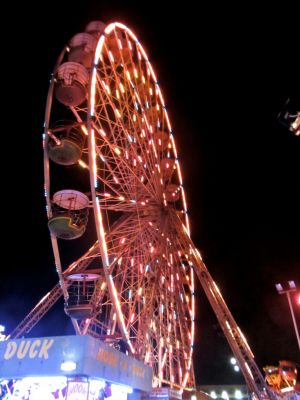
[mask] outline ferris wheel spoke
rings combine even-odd
[[[182,343],[175,339],[177,332],[186,335],[186,333],[190,327],[186,326],[183,328],[184,332],[181,332],[182,329],[178,328],[172,338],[170,335],[168,339],[170,343],[168,344],[169,350],[167,347],[162,354],[162,367],[168,370],[168,374],[171,367],[168,360],[173,349],[178,348]],[[139,328],[134,327],[134,320],[142,317],[140,316],[144,313],[140,310],[140,314],[134,314],[136,310],[136,302],[132,302],[130,305],[130,310],[132,311],[127,311],[127,314],[132,317],[131,323],[132,327],[131,332],[133,336],[137,335]],[[159,324],[166,327],[163,332],[160,333],[162,337],[167,337],[167,331],[170,330],[171,325],[167,323],[171,318],[170,312],[164,317],[166,318],[162,321],[158,319]],[[161,304],[165,304],[169,291],[168,289],[165,289],[163,296],[164,297],[157,300],[158,304],[158,308],[162,309],[161,308]],[[188,367],[182,361],[182,365],[178,363],[178,371],[183,371]],[[128,282],[123,286],[125,286],[127,291],[129,286]],[[171,271],[167,270],[166,271],[165,275],[169,275]],[[126,269],[124,274],[129,280],[127,273]],[[178,318],[182,313],[179,309]],[[136,285],[138,286],[140,282],[136,281]],[[128,308],[128,301],[126,301],[126,305]],[[133,281],[137,277],[133,276]],[[131,269],[134,265],[130,265]],[[140,244],[136,246],[139,248]],[[134,290],[137,292],[137,289]],[[139,293],[142,294],[142,291]],[[185,318],[185,314],[183,317]]]
[[[129,166],[125,156],[120,148],[110,143],[106,137],[103,137],[101,145],[97,146],[97,152],[101,160],[104,164],[104,168],[108,171],[104,178],[100,177],[98,178],[106,183],[110,182],[110,187],[115,186],[120,187],[121,184],[125,182],[129,183],[133,181],[133,184],[129,187],[127,187],[126,191],[128,194],[132,192],[132,188],[135,188],[134,192],[148,192],[148,197],[153,195],[149,190],[143,183],[139,175],[135,172],[133,167]],[[97,131],[101,133],[102,130],[102,137],[103,135],[103,130],[97,128]],[[124,191],[124,189],[121,185],[122,189],[120,190]],[[116,166],[118,166],[117,172],[116,170]],[[144,189],[142,191],[138,189]],[[104,145],[105,142],[106,148]]]
[[[151,182],[152,174],[153,169],[145,168],[147,166],[147,162],[143,162],[143,158],[135,152],[134,145],[132,144],[133,140],[127,130],[125,126],[118,128],[110,126],[110,132],[115,131],[117,134],[113,142],[110,142],[109,137],[105,132],[103,128],[96,127],[98,134],[100,131],[101,139],[101,144],[105,142],[109,149],[108,155],[114,162],[114,167],[110,169],[116,172],[113,174],[114,180],[122,175],[124,183],[124,174],[127,179],[130,177],[130,182],[134,176],[136,179],[135,183],[144,188],[144,191],[149,191],[150,189],[144,185],[142,185],[143,181]],[[137,175],[137,173],[133,170],[138,167],[143,170],[144,178]],[[133,159],[129,156],[129,154],[133,154]],[[106,158],[105,155],[102,156]]]
[[[138,124],[138,129],[140,130],[140,134],[134,136],[134,141],[138,143],[140,151],[142,155],[138,155],[138,157],[142,158],[145,166],[146,166],[145,171],[148,181],[152,184],[154,188],[156,187],[155,182],[156,175],[153,177],[152,175],[156,168],[158,168],[160,160],[159,161],[158,153],[155,147],[153,140],[153,130],[147,121],[147,116],[144,109],[140,103],[140,101],[137,90],[138,85],[135,78],[134,84],[129,78],[127,74],[127,79],[129,80],[130,84],[125,92],[127,95],[127,97],[137,98],[139,102],[141,109],[141,115],[139,115],[137,110],[138,106],[137,105],[133,114],[130,109],[128,112],[129,117],[128,117],[132,130],[135,131],[134,127]],[[149,150],[152,145],[154,152]],[[125,101],[125,104],[128,104],[128,101]],[[125,72],[130,74],[128,70]],[[137,74],[135,67],[134,70]]]
[[[129,91],[127,90],[123,90],[125,94],[128,92],[130,93],[130,91],[132,92],[132,86],[134,86],[130,80],[131,84],[130,86],[129,84],[129,88],[125,88],[130,90]],[[129,110],[129,112],[127,112],[128,117],[125,118],[130,120],[132,114],[132,110]],[[113,103],[111,99],[112,98],[110,95],[109,101],[111,101],[111,107],[115,110],[115,114],[116,112],[115,106]],[[157,160],[155,160],[155,164],[154,162],[152,166],[150,163],[150,171],[153,170],[154,165],[157,163]],[[122,130],[125,131],[126,131],[126,125],[123,125]],[[144,146],[140,146],[140,147],[142,150],[142,151],[147,149],[147,146],[144,150]],[[128,101],[126,101],[121,104],[126,104],[124,105],[128,106]],[[148,152],[150,151],[143,153],[146,154],[152,155],[152,152]],[[132,96],[138,95],[137,93],[131,93]],[[144,135],[145,135],[145,131],[143,128],[142,131],[144,131]],[[104,86],[107,88],[107,85]],[[110,91],[109,94],[111,94]],[[150,138],[147,139],[150,140]],[[103,79],[102,82],[103,84]],[[103,102],[103,97],[102,100]],[[126,72],[128,72],[127,70]],[[132,120],[131,121],[132,123]],[[134,127],[134,124],[133,125]],[[148,144],[147,145],[148,147]],[[147,160],[147,157],[146,158]]]

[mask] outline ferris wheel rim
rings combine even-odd
[[[44,131],[42,136],[44,175],[44,194],[46,202],[46,212],[48,219],[50,218],[52,213],[51,209],[50,186],[50,171],[49,158],[47,150],[47,143],[49,139],[49,126],[50,122],[53,99],[55,80],[55,75],[58,68],[62,61],[65,54],[67,50],[67,46],[65,46],[60,53],[56,61],[50,80],[50,84],[48,89],[45,112],[44,125]],[[65,301],[68,297],[68,293],[64,283],[62,267],[58,246],[57,239],[54,235],[50,234],[50,237],[54,256],[54,260],[59,279],[59,284],[62,290]]]
[[[120,320],[127,342],[134,354],[134,350],[127,332],[125,326],[120,305],[116,293],[116,289],[112,280],[108,272],[109,264],[107,248],[105,241],[105,237],[101,207],[99,199],[97,196],[96,172],[96,156],[94,132],[92,122],[95,115],[95,104],[96,84],[97,66],[98,66],[105,40],[105,35],[110,33],[116,28],[126,31],[139,47],[146,61],[152,76],[157,85],[159,97],[164,107],[163,111],[166,118],[171,139],[176,158],[177,172],[179,178],[181,194],[183,202],[186,222],[183,226],[188,235],[190,234],[185,195],[182,182],[182,178],[173,133],[163,97],[160,89],[158,85],[156,76],[146,53],[144,49],[133,32],[125,25],[118,22],[108,24],[100,37],[96,48],[93,67],[91,73],[90,87],[89,88],[87,121],[89,144],[89,167],[95,218],[97,228],[98,240],[100,247],[103,262],[108,283],[110,287],[110,291],[114,299],[113,302],[118,312]],[[192,320],[192,333],[194,330],[194,323]],[[191,360],[192,349],[189,357]],[[183,384],[185,387],[186,380]]]
[[[93,101],[93,88],[97,75],[97,68],[101,54],[101,47],[105,42],[105,35],[109,35],[114,29],[125,30],[128,35],[141,54],[148,67],[151,81],[155,89],[155,94],[161,107],[161,114],[160,118],[164,120],[165,126],[171,145],[172,157],[174,157],[174,169],[176,169],[176,178],[178,186],[181,209],[180,223],[185,232],[189,233],[189,226],[184,189],[183,189],[181,172],[179,163],[172,129],[161,91],[154,71],[144,49],[133,32],[123,24],[117,22],[107,25],[103,33],[99,38],[97,47],[94,53],[94,63],[89,72],[89,86],[87,94],[87,108],[84,104],[83,109],[79,107],[69,107],[79,125],[88,139],[88,150],[85,151],[89,158],[86,164],[81,159],[79,163],[83,168],[88,168],[90,177],[90,188],[93,199],[91,203],[94,209],[95,218],[94,222],[99,240],[92,246],[100,247],[100,254],[98,254],[102,261],[104,273],[110,297],[117,313],[119,327],[123,337],[125,338],[130,349],[133,354],[136,352],[137,343],[132,342],[139,336],[135,337],[136,333],[130,333],[129,315],[123,315],[124,311],[124,304],[118,300],[114,278],[111,274],[111,272],[123,256],[115,257],[113,261],[108,257],[105,229],[103,222],[104,214],[102,205],[100,203],[100,195],[97,191],[96,178],[93,174],[97,167],[92,162],[96,159],[95,144],[95,136],[100,133],[95,131],[95,116],[91,111],[95,104]],[[181,342],[184,349],[184,357],[188,360],[186,364],[182,364],[184,375],[181,379],[174,382],[171,378],[159,377],[160,372],[156,374],[156,378],[162,384],[168,383],[172,387],[181,389],[186,386],[191,365],[192,353],[192,345],[188,344],[193,341],[194,333],[194,321],[192,317],[194,310],[194,299],[191,303],[191,309],[186,305],[187,301],[184,300],[183,311],[181,311],[188,321],[183,323],[189,334],[190,338]],[[45,193],[48,217],[50,217],[52,212],[52,206],[50,196],[50,183],[49,158],[46,149],[47,140],[51,137],[51,130],[49,130],[49,124],[54,85],[55,81],[55,74],[64,56],[69,50],[65,47],[55,68],[52,77],[47,100],[44,139],[44,157]],[[61,287],[64,293],[65,301],[68,297],[66,281],[68,280],[62,271],[59,248],[57,238],[51,234],[51,238],[55,261],[56,268],[58,273]],[[167,368],[167,364],[172,362],[168,359],[171,357],[172,349],[162,352],[160,364],[156,368],[160,371]],[[158,182],[152,182],[149,187],[143,184],[143,189],[151,197],[153,194],[154,187]],[[87,334],[88,325],[82,329],[72,320],[76,332],[80,334]],[[164,214],[168,213],[166,198],[159,200],[164,209]],[[188,265],[190,276],[192,280],[191,289],[188,289],[188,293],[193,293],[193,271]],[[145,203],[141,205],[147,209],[155,206],[157,212],[157,206],[150,202],[149,206]],[[138,178],[138,174],[132,168],[130,172],[134,178]],[[117,194],[120,201],[124,200],[122,193]],[[140,204],[133,205],[137,210],[142,209]],[[139,297],[140,287],[133,297]],[[130,221],[125,220],[124,226],[130,225]],[[152,147],[155,154],[155,146],[153,141]],[[139,320],[136,325],[140,327],[141,322]],[[132,209],[134,200],[130,200]],[[142,93],[135,89],[137,95]],[[147,250],[152,253],[153,247]],[[105,87],[101,84],[102,91]],[[80,269],[74,269],[80,273]],[[98,57],[98,64],[95,59]],[[164,131],[164,126],[160,129]],[[179,273],[184,275],[184,271]],[[178,335],[183,335],[179,331]],[[185,222],[181,221],[184,217]],[[138,225],[141,222],[137,220]],[[172,329],[175,329],[175,323]],[[159,112],[155,109],[155,113]],[[85,115],[83,119],[82,113]],[[179,357],[183,358],[183,354]],[[118,148],[114,150],[117,152]],[[160,299],[155,301],[162,301]],[[157,340],[152,338],[150,340]],[[165,332],[165,338],[167,339]]]

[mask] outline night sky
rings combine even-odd
[[[260,367],[286,359],[300,361],[296,338],[286,298],[278,295],[274,285],[293,279],[300,289],[300,138],[278,123],[277,116],[289,96],[295,99],[300,92],[299,54],[299,34],[297,30],[296,11],[289,7],[265,11],[257,7],[232,8],[213,4],[207,8],[182,2],[181,7],[171,4],[162,11],[162,2],[122,6],[113,1],[100,2],[85,1],[79,6],[74,6],[75,2],[53,2],[31,8],[28,3],[6,13],[11,25],[2,36],[2,127],[2,260],[0,280],[0,323],[6,324],[8,333],[23,319],[30,310],[57,282],[47,224],[43,191],[43,158],[41,142],[46,98],[50,75],[60,51],[73,35],[83,30],[90,20],[120,21],[132,28],[146,48],[158,77],[175,133],[188,204],[193,239],[214,279],[219,286],[230,310],[247,338]],[[229,364],[230,350],[199,284],[197,290],[196,341],[194,355],[197,384],[242,382],[241,375],[234,372]],[[31,336],[72,334],[73,331],[60,303],[31,332]],[[296,316],[300,322],[300,308],[294,301]]]

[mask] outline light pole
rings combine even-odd
[[[299,349],[300,351],[300,342],[298,330],[297,326],[293,309],[290,294],[291,292],[295,292],[297,290],[296,285],[294,281],[288,281],[289,287],[289,289],[285,290],[283,288],[281,284],[279,283],[278,282],[275,286],[279,294],[286,294],[287,296],[288,301],[290,309],[296,335]]]

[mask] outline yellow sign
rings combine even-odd
[[[97,359],[105,364],[107,364],[113,367],[116,367],[118,363],[119,359],[118,358],[115,354],[103,348],[100,348],[97,355]]]
[[[142,367],[138,365],[132,365],[132,371],[133,375],[134,375],[140,378],[144,378],[145,373],[145,369]]]

